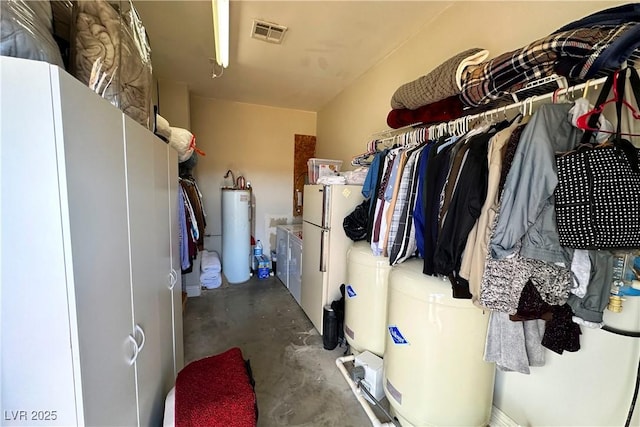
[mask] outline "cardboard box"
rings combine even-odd
[[[271,263],[268,257],[264,255],[259,255],[261,256],[256,256],[257,274],[259,279],[264,279],[269,277],[270,273],[270,265]]]

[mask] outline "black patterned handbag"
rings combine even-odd
[[[615,85],[616,92],[617,131],[611,141],[603,144],[593,143],[591,131],[585,132],[581,142],[576,150],[556,156],[558,183],[554,192],[556,220],[560,244],[567,247],[587,249],[640,248],[640,151],[627,140],[622,138],[621,125],[621,112],[623,104],[633,108],[623,100],[626,70],[611,76],[607,79],[597,102],[596,113],[589,118],[589,128],[593,128],[610,89]],[[630,80],[637,105],[640,91],[640,80],[635,69],[629,67]]]

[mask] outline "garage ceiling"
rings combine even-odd
[[[408,1],[235,1],[230,1],[230,65],[220,77],[212,78],[213,73],[221,73],[217,66],[214,71],[210,58],[215,57],[211,5],[211,1],[133,1],[150,36],[154,74],[158,79],[187,83],[191,95],[308,111],[318,111],[346,87],[413,36],[428,23],[453,4],[452,2]],[[270,43],[251,37],[255,18],[288,27],[281,44]]]

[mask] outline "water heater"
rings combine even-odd
[[[222,270],[228,282],[232,284],[246,282],[250,277],[250,268],[249,263],[251,247],[250,242],[250,217],[249,213],[251,204],[251,196],[249,190],[241,190],[222,188]]]

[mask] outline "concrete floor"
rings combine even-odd
[[[184,335],[185,363],[218,353],[235,346],[241,348],[245,359],[250,359],[256,384],[256,392],[259,409],[258,427],[287,426],[332,427],[366,427],[372,425],[336,366],[334,361],[343,354],[345,347],[338,347],[330,352],[322,348],[322,339],[302,310],[281,282],[276,277],[261,280],[254,278],[243,284],[228,285],[225,281],[219,289],[202,290],[202,296],[187,299],[184,317]]]

